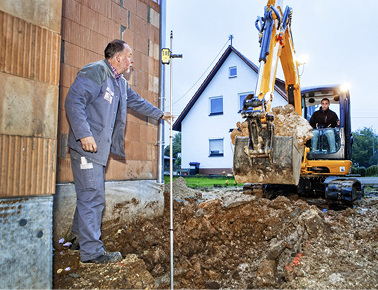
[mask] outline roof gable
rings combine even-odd
[[[181,131],[181,123],[196,102],[213,79],[228,57],[232,51],[238,56],[254,71],[258,74],[258,67],[232,46],[230,44],[206,78],[192,98],[188,103],[177,119],[174,123],[172,129],[177,131]],[[275,90],[287,100],[286,92],[279,87],[280,86],[275,85]],[[281,81],[279,82],[284,83],[283,81],[276,78],[276,81]]]

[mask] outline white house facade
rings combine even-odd
[[[230,131],[236,127],[236,122],[243,122],[240,112],[244,99],[248,94],[253,94],[256,86],[258,72],[258,68],[241,54],[234,47],[229,46],[221,57],[204,82],[180,115],[173,126],[174,130],[181,131],[181,163],[182,168],[190,168],[190,164],[194,162],[199,163],[199,174],[219,174],[224,172],[228,173],[232,173],[233,155],[234,146],[231,141],[230,135]],[[285,84],[281,81],[280,86],[276,84],[274,95],[273,106],[287,105],[286,95],[283,89]]]

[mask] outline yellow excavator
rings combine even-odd
[[[245,188],[261,188],[268,195],[289,191],[302,195],[324,196],[329,206],[349,206],[358,202],[363,194],[363,186],[356,178],[348,177],[352,167],[351,156],[352,139],[351,130],[350,103],[349,90],[339,86],[326,86],[301,89],[297,61],[293,44],[291,25],[293,10],[288,6],[283,10],[281,1],[269,0],[265,9],[263,17],[258,17],[255,25],[259,32],[260,51],[258,79],[254,95],[250,95],[245,99],[241,116],[246,119],[248,130],[248,136],[236,137],[235,142],[233,169],[236,181],[245,184]],[[279,59],[284,74],[288,103],[294,106],[294,111],[308,121],[313,113],[320,105],[322,99],[329,98],[331,109],[337,112],[340,120],[339,125],[334,128],[321,128],[313,129],[314,136],[301,147],[297,144],[295,135],[285,136],[279,136],[275,134],[275,119],[271,109],[277,69]],[[335,146],[330,146],[328,134],[333,134]],[[316,143],[316,147],[311,145]]]

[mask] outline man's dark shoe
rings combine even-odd
[[[120,252],[110,252],[106,251],[101,255],[93,259],[85,261],[81,261],[84,263],[94,263],[98,264],[113,263],[117,262],[122,260],[122,256]]]
[[[79,240],[77,236],[74,236],[71,240],[71,245],[69,247],[70,250],[80,250]]]

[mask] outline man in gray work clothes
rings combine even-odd
[[[102,214],[105,204],[105,168],[110,152],[125,157],[124,145],[127,111],[128,107],[139,113],[157,120],[162,119],[171,122],[172,118],[169,113],[164,113],[133,91],[128,84],[122,74],[130,69],[133,62],[131,49],[123,40],[112,40],[105,49],[105,59],[85,66],[79,71],[66,97],[65,107],[70,126],[68,145],[70,149],[71,162],[77,198],[77,204],[73,220],[72,234],[78,236],[80,249],[80,258],[83,263],[105,263],[116,262],[122,259],[121,252],[109,252],[105,251],[101,238],[101,226]]]

